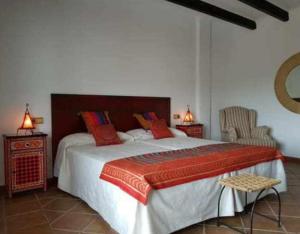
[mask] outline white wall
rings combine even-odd
[[[288,93],[291,98],[299,98],[300,96],[300,65],[299,65],[290,72],[286,81],[286,89]]]
[[[219,115],[218,111],[222,108],[233,105],[240,105],[257,110],[258,114],[258,125],[269,125],[273,130],[273,135],[277,141],[281,144],[283,152],[287,155],[291,156],[300,157],[300,115],[292,113],[283,107],[277,100],[274,90],[274,82],[277,71],[282,63],[291,56],[300,51],[300,45],[299,41],[300,35],[300,8],[290,11],[290,21],[286,23],[281,22],[268,16],[258,21],[258,29],[254,31],[248,30],[215,20],[212,27],[212,139],[219,139],[220,134],[219,125]]]
[[[51,135],[51,124],[50,93],[58,93],[101,94],[122,95],[163,96],[172,97],[172,113],[183,113],[186,109],[186,103],[195,108],[196,50],[196,21],[194,15],[180,7],[175,6],[164,1],[145,0],[9,0],[1,0],[0,5],[0,110],[1,116],[0,133],[14,133],[21,122],[26,102],[30,103],[31,111],[34,116],[43,116],[45,122],[39,129]],[[4,183],[2,142],[1,140],[0,167],[0,185]],[[51,175],[51,165],[49,165],[49,175]],[[49,157],[52,151],[49,147]]]
[[[195,95],[196,101],[196,114],[200,122],[204,124],[204,134],[206,138],[210,138],[211,124],[211,63],[211,28],[212,22],[210,17],[199,17],[197,24],[197,58],[196,63],[197,61],[196,74],[196,97]]]

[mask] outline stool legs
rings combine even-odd
[[[258,213],[257,214],[270,219],[277,222],[278,223],[278,227],[281,227],[281,201],[280,196],[277,190],[273,187],[272,188],[272,189],[276,194],[278,201],[278,219],[276,220],[262,214],[255,212],[255,207],[257,202],[262,194],[266,189],[262,189],[258,194],[252,206],[251,211],[250,230],[250,234],[254,233],[253,232],[253,223],[254,213]],[[220,193],[218,200],[218,209],[217,222],[217,226],[220,226],[220,204],[222,195],[225,188],[225,186],[223,186]],[[245,205],[247,205],[247,192],[245,192]],[[225,226],[227,226],[235,230],[235,229],[227,225]],[[247,214],[246,208],[245,211]]]
[[[278,201],[278,219],[274,219],[265,215],[261,214],[257,212],[254,212],[257,201],[261,195],[266,189],[261,190],[257,196],[254,203],[252,207],[251,216],[251,220],[250,233],[252,234],[253,222],[253,217],[254,213],[258,214],[259,215],[269,219],[277,222],[278,223],[278,227],[281,227],[281,201],[280,196],[277,190],[273,187],[272,186],[272,190],[275,191]]]
[[[225,188],[225,186],[223,186],[220,193],[218,200],[218,211],[217,222],[217,226],[220,226],[220,203],[222,194]]]
[[[256,197],[256,198],[252,206],[251,214],[250,229],[250,234],[252,234],[253,224],[253,217],[255,208],[257,201],[261,195],[265,190],[266,189],[264,189],[260,191]]]
[[[272,186],[273,192],[274,190],[277,196],[278,202],[278,227],[281,227],[281,199],[279,194],[277,190],[273,187]]]

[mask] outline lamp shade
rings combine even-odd
[[[27,129],[31,130],[35,128],[33,125],[31,116],[30,115],[28,108],[29,108],[29,104],[26,104],[26,108],[25,113],[24,115],[22,124],[19,129],[22,130],[27,130]]]
[[[186,124],[190,124],[194,122],[194,119],[192,113],[191,113],[189,105],[187,106],[188,108],[186,114],[183,120],[183,123]]]

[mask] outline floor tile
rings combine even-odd
[[[284,216],[291,216],[300,217],[300,205],[292,204],[282,204],[281,207],[281,214]],[[278,204],[274,203],[270,203],[270,204],[272,208],[276,215],[278,212]]]
[[[77,204],[79,204],[79,202],[78,200],[70,199],[56,199],[49,203],[45,206],[43,208],[45,209],[59,211],[65,211],[69,210]]]
[[[273,231],[267,230],[268,231],[259,230],[253,230],[253,234],[282,234],[286,232],[284,232]],[[244,229],[249,233],[250,233],[250,229]]]
[[[101,218],[100,217],[96,217],[89,225],[84,228],[84,232],[102,233],[111,233],[112,231],[111,227]]]
[[[5,203],[6,205],[13,204],[22,204],[26,202],[31,202],[36,200],[36,199],[33,192],[31,191],[28,192],[20,193],[13,194],[13,197],[11,198],[6,197],[5,199]]]
[[[42,208],[43,207],[52,201],[53,201],[58,198],[47,197],[45,198],[40,198],[38,199],[40,204],[41,204]]]
[[[33,201],[26,202],[21,204],[17,203],[10,203],[5,205],[5,215],[8,216],[25,213],[29,211],[31,212],[32,211],[37,210],[41,208],[39,204],[36,200],[31,200]]]
[[[68,213],[60,218],[54,222],[53,222],[51,226],[54,228],[61,229],[65,229],[73,231],[80,231],[84,229],[94,218],[96,216],[86,214]]]
[[[288,232],[295,232],[300,233],[300,218],[284,217],[282,217],[282,223]]]
[[[237,232],[231,229],[222,227],[206,226],[205,227],[205,233],[208,234],[232,234],[237,233]]]
[[[59,217],[60,217],[65,214],[64,212],[60,212],[56,211],[45,210],[44,212],[43,210],[43,213],[46,217],[49,223],[53,222],[55,220]]]
[[[293,186],[289,187],[289,188],[291,196],[292,195],[294,195],[298,197],[300,196],[300,186]],[[294,188],[291,188],[292,187]]]
[[[86,203],[82,202],[79,203],[81,204],[79,204],[70,211],[73,213],[82,213],[93,214],[97,214],[96,212],[89,207]]]
[[[0,198],[5,197],[6,193],[6,192],[3,186],[1,189],[0,187]]]
[[[27,228],[47,223],[47,221],[45,217],[43,215],[41,211],[37,211],[29,213],[28,213],[24,215],[20,215],[8,217],[7,220],[7,228],[9,232],[13,232],[19,229]]]
[[[291,186],[296,186],[300,185],[300,181],[298,177],[297,179],[296,175],[295,178],[288,178],[287,181],[288,185]]]
[[[242,228],[243,227],[240,216],[238,213],[235,217],[221,217],[220,220],[221,222],[234,227],[238,227]],[[217,224],[217,219],[212,219],[208,221],[205,221],[205,225],[211,225],[216,226]]]
[[[200,234],[204,233],[204,229],[203,225],[194,225],[186,228],[173,233],[174,234]]]
[[[80,232],[68,231],[64,230],[53,229],[52,234],[78,234],[82,232]]]
[[[4,202],[2,198],[0,198],[0,219],[3,219],[4,213]]]
[[[295,200],[294,196],[288,193],[280,193],[280,198],[282,203],[285,204],[283,203],[288,203],[292,204],[297,203],[297,200]],[[275,194],[271,194],[267,196],[265,200],[270,202],[274,202],[277,203],[278,201],[277,196]]]
[[[255,229],[268,230],[279,231],[283,231],[282,228],[279,228],[277,222],[270,220],[266,218],[262,217],[258,215],[254,215],[253,224],[253,228]],[[246,228],[250,228],[250,214],[242,216],[243,221]],[[275,218],[275,216],[271,216],[269,217]]]
[[[296,177],[299,178],[300,178],[300,169],[299,167],[298,171],[293,172]]]
[[[299,171],[299,164],[298,163],[294,163],[288,162],[289,163],[285,164],[286,167],[294,173],[300,172]]]
[[[255,206],[255,211],[256,211],[262,214],[271,215],[273,214],[272,210],[266,201],[259,201]],[[252,206],[250,206],[249,214],[251,211]]]
[[[8,234],[52,234],[52,230],[48,224],[42,224],[44,225],[40,225],[28,228],[16,230],[8,232]]]
[[[58,198],[64,198],[68,197],[69,198],[73,198],[73,197],[59,189],[55,187],[51,187],[45,192],[41,191],[36,195],[40,198],[44,198],[48,197],[47,198],[51,197]]]
[[[0,221],[0,234],[4,234],[4,219],[1,218]]]

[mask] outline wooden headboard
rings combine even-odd
[[[126,131],[140,127],[133,115],[133,113],[141,113],[150,111],[154,111],[158,116],[160,118],[164,118],[170,126],[170,98],[166,97],[148,97],[126,96],[87,95],[59,94],[51,94],[52,122],[52,148],[53,162],[55,159],[58,144],[61,139],[67,135],[74,133],[87,131],[81,116],[79,115],[80,111],[109,111],[110,118],[116,129],[120,131]]]

